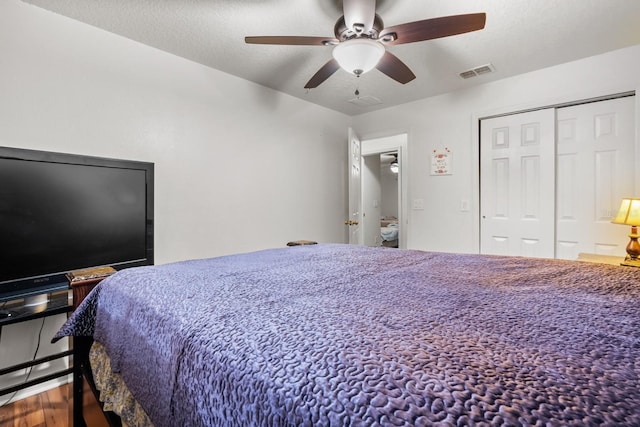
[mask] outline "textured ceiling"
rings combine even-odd
[[[590,56],[640,43],[640,0],[377,0],[377,12],[387,26],[435,17],[486,11],[487,19],[485,30],[429,41],[386,48],[407,64],[418,77],[403,86],[375,70],[357,78],[340,70],[316,89],[306,90],[303,85],[331,58],[331,48],[322,46],[290,46],[248,45],[244,43],[244,36],[283,35],[332,37],[334,24],[341,15],[341,1],[332,0],[22,0],[35,5],[211,67],[346,114],[355,115],[483,83]],[[494,64],[495,72],[463,80],[459,73],[488,63]],[[351,103],[357,88],[363,103]],[[379,99],[381,104],[367,105],[371,97]]]

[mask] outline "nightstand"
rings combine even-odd
[[[624,261],[624,257],[622,256],[601,255],[597,254],[585,253],[579,253],[577,260],[587,262],[607,264],[614,265],[620,265],[620,263]]]

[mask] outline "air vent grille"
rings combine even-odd
[[[460,78],[461,76],[464,80],[465,79],[469,78],[474,77],[477,75],[473,70],[468,70],[470,71],[467,71],[460,73]]]
[[[496,71],[492,64],[487,64],[485,65],[479,66],[472,69],[461,72],[459,75],[461,78],[466,79],[493,72]]]
[[[361,107],[366,107],[381,104],[382,102],[381,100],[375,97],[371,96],[363,96],[361,97],[357,97],[349,100],[348,102]]]

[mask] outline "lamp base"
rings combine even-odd
[[[634,259],[628,256],[627,256],[624,261],[620,263],[620,265],[624,266],[635,267],[639,267],[640,269],[640,259],[636,258]]]

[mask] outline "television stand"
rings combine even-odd
[[[73,308],[68,289],[46,294],[38,295],[32,298],[14,300],[5,302],[0,311],[0,329],[6,325],[23,322],[34,319],[70,312]],[[64,370],[59,371],[12,386],[0,389],[0,396],[16,392],[29,387],[63,376],[73,373],[73,368],[69,368]],[[68,350],[59,353],[18,364],[0,369],[0,376],[17,371],[35,366],[61,358],[69,356],[73,354],[73,350]]]
[[[4,303],[0,309],[0,327],[9,324],[23,322],[29,320],[72,311],[72,302],[69,296],[69,290],[64,290],[55,292],[41,294],[21,299],[11,300]]]

